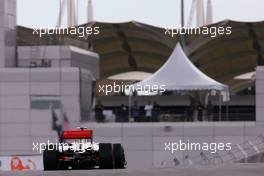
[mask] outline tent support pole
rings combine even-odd
[[[221,118],[222,113],[221,115],[222,111],[221,98],[221,93],[219,91],[219,121],[222,121],[222,116]]]
[[[227,101],[226,104],[226,118],[227,122],[229,119],[229,115],[228,110],[229,112],[229,106]]]
[[[131,100],[132,98],[130,94],[129,95],[129,100],[128,104],[129,103],[128,107],[129,109],[129,113],[128,111],[129,115],[129,122],[131,118]]]

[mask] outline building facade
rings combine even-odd
[[[27,46],[16,46],[16,0],[1,0],[0,3],[0,155],[29,154],[33,154],[32,145],[33,142],[47,142],[47,140],[55,141],[58,137],[56,132],[52,128],[54,111],[57,117],[56,124],[63,126],[65,117],[68,121],[68,127],[75,128],[79,122],[88,120],[91,113],[93,80],[99,79],[99,56],[95,53],[82,49],[68,45],[58,46],[37,46],[33,45]]]

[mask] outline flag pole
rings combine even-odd
[[[184,27],[185,23],[184,25],[184,0],[181,0],[181,11],[180,9],[181,15],[180,13],[181,17],[181,27]],[[180,42],[183,48],[185,45],[184,35],[180,35]]]
[[[181,0],[181,27],[184,27],[184,0]]]

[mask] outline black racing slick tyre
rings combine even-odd
[[[125,167],[126,163],[125,157],[124,150],[121,144],[113,144],[113,148],[114,164],[116,169],[123,169]]]
[[[108,143],[100,143],[99,146],[99,158],[100,156],[99,164],[99,168],[102,169],[113,169],[114,167],[113,157],[112,144]]]
[[[45,151],[44,149],[43,158],[43,162],[44,170],[48,171],[51,170],[56,170],[58,169],[57,165],[58,167],[58,152],[54,149],[55,150],[46,149]]]

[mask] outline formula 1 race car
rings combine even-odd
[[[101,169],[120,169],[125,168],[126,164],[124,150],[121,144],[101,143],[97,143],[93,142],[93,131],[85,128],[81,128],[77,130],[69,130],[63,131],[61,137],[61,141],[59,144],[51,145],[46,146],[46,148],[43,153],[43,160],[44,170],[74,169],[90,169],[98,167]]]

